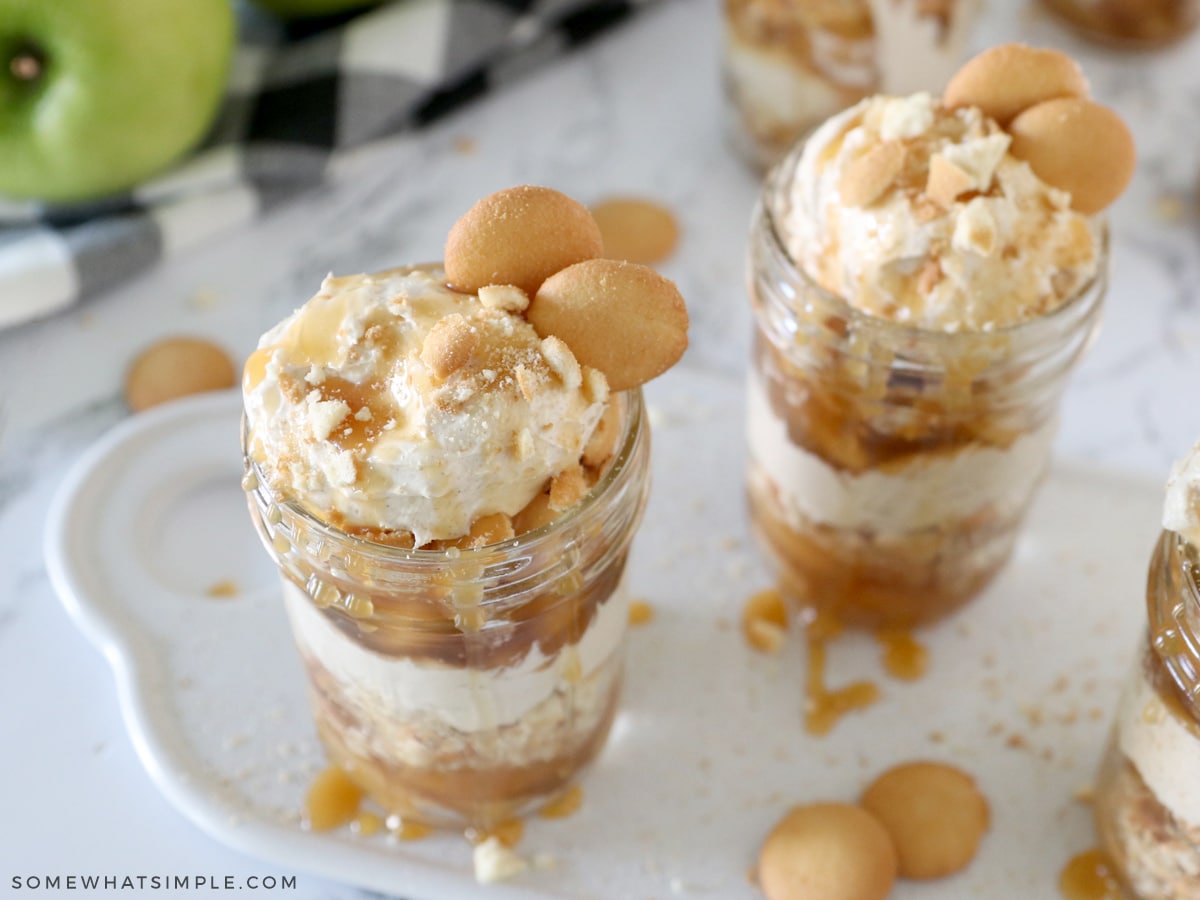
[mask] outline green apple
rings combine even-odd
[[[282,18],[289,19],[316,17],[335,14],[362,7],[377,5],[382,0],[253,0],[261,7]]]
[[[223,92],[235,37],[235,24],[229,0],[0,0],[0,196],[58,202],[89,200],[130,187],[164,168],[197,142],[210,126]]]

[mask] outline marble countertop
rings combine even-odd
[[[208,336],[244,358],[261,332],[309,296],[324,273],[374,270],[402,261],[438,258],[445,230],[478,196],[522,181],[550,184],[586,201],[617,192],[653,196],[678,214],[684,233],[679,251],[663,268],[688,298],[695,324],[685,365],[740,377],[748,352],[751,323],[743,286],[743,250],[758,181],[728,149],[719,83],[719,12],[716,0],[667,0],[573,57],[550,64],[429,130],[373,149],[346,166],[333,185],[122,288],[59,316],[0,333],[0,697],[4,709],[0,884],[17,875],[88,873],[263,875],[275,870],[226,849],[196,829],[161,798],[146,776],[124,731],[107,663],[72,626],[48,582],[41,547],[45,511],[66,469],[92,441],[128,415],[121,398],[122,373],[139,348],[176,332]],[[1141,159],[1133,186],[1111,211],[1115,264],[1102,333],[1067,390],[1056,452],[1158,477],[1200,434],[1200,408],[1190,390],[1200,382],[1200,63],[1200,37],[1156,54],[1120,54],[1083,44],[1021,4],[996,1],[976,36],[980,46],[1012,39],[1063,47],[1081,58],[1098,97],[1123,113],[1138,139]],[[291,898],[352,898],[361,893],[300,874]]]

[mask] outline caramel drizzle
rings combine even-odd
[[[908,629],[884,629],[877,632],[875,636],[883,652],[882,663],[889,675],[899,680],[910,681],[918,680],[927,674],[929,666],[929,653],[927,648],[917,640]]]
[[[1071,858],[1061,871],[1059,882],[1059,893],[1067,900],[1123,900],[1124,895],[1120,884],[1115,875],[1115,866],[1107,854],[1102,850],[1093,848]]]
[[[829,612],[818,612],[806,628],[807,660],[805,691],[805,729],[810,734],[818,736],[828,734],[841,718],[848,713],[869,707],[880,699],[879,689],[873,682],[861,680],[831,691],[825,681],[828,643],[841,634],[844,626]]]
[[[365,793],[346,771],[336,766],[329,766],[315,777],[305,797],[303,816],[304,827],[315,832],[329,831],[348,825],[353,833],[366,837],[379,833],[386,823],[379,814],[361,809]],[[388,832],[397,839],[406,841],[419,840],[429,836],[433,830],[430,826],[396,816],[389,816],[386,821]]]
[[[550,819],[564,818],[573,814],[579,810],[583,803],[584,795],[581,787],[577,785],[571,785],[563,794],[540,809],[538,815],[543,818]]]
[[[525,828],[524,821],[519,818],[509,818],[490,828],[484,829],[470,828],[466,830],[465,835],[470,843],[477,845],[493,837],[506,847],[511,849],[516,847],[523,839]]]
[[[319,773],[313,781],[306,795],[304,805],[304,826],[315,832],[329,831],[350,823],[358,817],[364,792],[343,769],[331,766]]]

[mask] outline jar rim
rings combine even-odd
[[[1161,662],[1175,683],[1180,698],[1196,716],[1200,717],[1200,630],[1200,569],[1194,560],[1198,548],[1180,533],[1163,528],[1151,560],[1146,599],[1146,612],[1151,641],[1151,651]],[[1183,644],[1186,652],[1169,652],[1155,640],[1155,633],[1171,630]],[[1180,597],[1168,589],[1177,584]]]
[[[592,512],[601,498],[617,485],[633,464],[647,432],[646,409],[641,387],[613,394],[627,406],[623,414],[624,426],[619,445],[610,463],[599,479],[580,500],[548,522],[503,541],[474,548],[423,549],[398,547],[348,533],[325,521],[294,498],[282,498],[274,495],[259,465],[245,450],[248,445],[249,425],[243,414],[241,431],[244,461],[247,471],[258,481],[253,493],[263,492],[259,503],[278,506],[303,523],[306,528],[323,538],[342,543],[382,564],[399,563],[417,567],[470,564],[489,565],[516,551],[532,552]]]
[[[786,247],[779,225],[776,201],[787,193],[783,188],[789,183],[794,170],[799,164],[807,139],[801,137],[765,176],[753,218],[762,221],[769,252],[804,289],[827,303],[850,324],[869,330],[884,331],[902,331],[919,339],[941,345],[959,343],[979,337],[1021,337],[1036,341],[1044,333],[1053,332],[1060,323],[1072,323],[1074,313],[1086,317],[1087,299],[1106,282],[1110,255],[1110,233],[1106,216],[1097,216],[1099,237],[1098,264],[1095,272],[1074,294],[1050,311],[1031,319],[987,330],[968,330],[948,331],[916,324],[902,323],[866,312],[816,282],[796,261]],[[1077,313],[1082,305],[1085,312]]]
[[[1193,562],[1192,558],[1200,554],[1200,548],[1182,534],[1164,528],[1165,533],[1173,543],[1174,550],[1180,560],[1181,583],[1186,594],[1184,598],[1196,613],[1200,615],[1200,567]]]

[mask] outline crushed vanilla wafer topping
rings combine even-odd
[[[607,390],[597,390],[598,372],[581,368],[563,342],[543,340],[519,314],[482,304],[475,296],[449,290],[441,270],[414,270],[327,279],[316,297],[264,336],[246,368],[244,395],[250,430],[250,452],[277,490],[341,525],[412,532],[415,545],[470,534],[474,522],[492,514],[517,515],[556,475],[574,470],[606,408]],[[575,501],[581,493],[575,479],[555,495]],[[494,536],[510,536],[511,522]]]
[[[1164,529],[1178,533],[1191,543],[1200,546],[1200,443],[1196,443],[1184,457],[1174,463],[1167,483],[1162,522]]]
[[[637,387],[673,365],[687,346],[687,312],[674,284],[641,265],[600,259],[600,230],[587,208],[553,189],[525,185],[497,192],[480,200],[454,224],[447,239],[445,268],[413,267],[325,280],[319,294],[263,336],[242,375],[249,452],[279,497],[300,502],[325,522],[402,547],[485,546],[546,523],[584,498],[615,449],[620,425],[609,393]]]
[[[948,109],[929,94],[869,98],[827,122],[808,141],[777,214],[786,248],[802,269],[822,287],[869,314],[934,330],[992,330],[1041,316],[1060,306],[1093,279],[1100,263],[1101,243],[1098,224],[1071,208],[1071,195],[1041,180],[1028,163],[1011,155],[1012,137],[974,106]]]
[[[786,638],[789,618],[785,600],[777,589],[767,589],[752,595],[746,602],[742,610],[741,621],[743,636],[752,647],[761,652],[771,654],[779,652]]]

